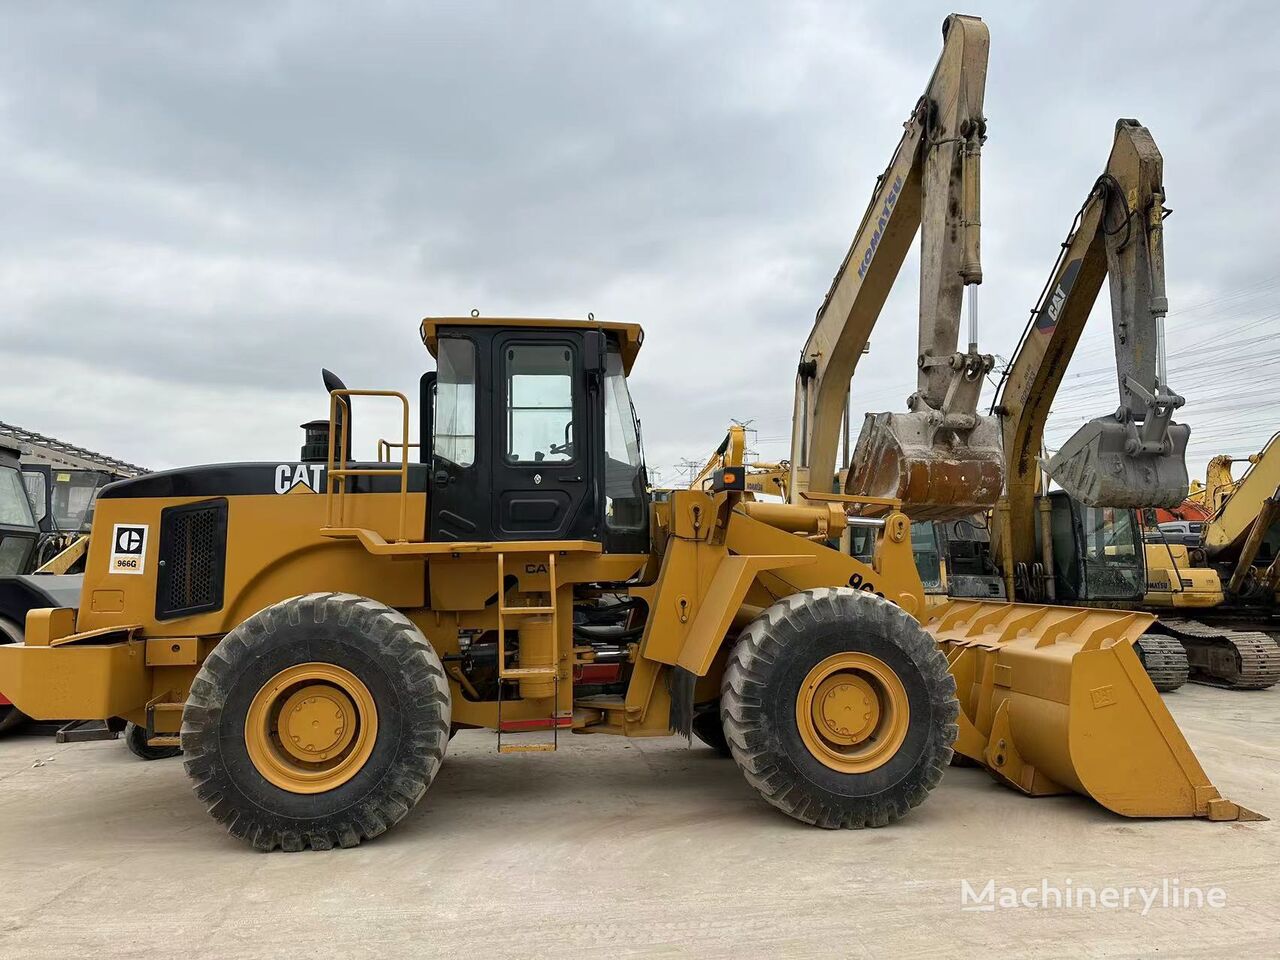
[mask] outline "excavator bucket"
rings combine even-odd
[[[1267,819],[1222,797],[1207,776],[1143,669],[1131,645],[1155,619],[1150,614],[984,601],[951,601],[930,610],[922,622],[948,658],[962,710],[956,752],[980,764],[1006,785],[1032,796],[1078,793],[1090,797],[1114,813],[1132,817],[1198,817],[1219,821]]]
[[[1087,505],[1123,508],[1163,507],[1170,508],[1179,505],[1188,494],[1188,476],[1185,455],[1190,430],[1187,425],[1170,423],[1167,432],[1169,450],[1158,453],[1133,453],[1141,444],[1134,424],[1111,415],[1091,420],[1076,432],[1048,462],[1048,471],[1051,478],[1073,497]]]
[[[969,417],[977,424],[964,432],[945,428],[943,415],[935,411],[903,413],[868,413],[854,451],[846,490],[860,495],[900,499],[903,511],[913,520],[948,520],[964,518],[993,507],[1002,491],[1005,473],[998,419],[993,417]]]

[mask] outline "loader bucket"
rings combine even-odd
[[[1171,449],[1164,454],[1137,454],[1129,452],[1137,442],[1137,429],[1133,423],[1124,423],[1112,415],[1091,420],[1078,430],[1049,461],[1047,469],[1053,480],[1072,496],[1086,505],[1127,508],[1160,507],[1170,508],[1178,505],[1187,497],[1188,477],[1185,456],[1190,428],[1184,424],[1169,424],[1168,433]]]
[[[904,413],[867,413],[850,465],[847,492],[861,495],[901,499],[903,512],[915,520],[948,520],[964,518],[993,507],[1004,485],[1004,465],[998,419],[978,416],[972,430],[957,431],[946,428],[942,414],[935,411]]]
[[[980,764],[1005,784],[1034,797],[1074,792],[1090,797],[1114,813],[1132,817],[1198,817],[1220,821],[1266,819],[1222,797],[1211,783],[1141,665],[1131,645],[1155,620],[1150,614],[1066,607],[956,600],[931,609],[922,622],[948,658],[961,706],[956,752]]]

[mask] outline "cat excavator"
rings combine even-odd
[[[1149,130],[1131,118],[1117,121],[1109,161],[1079,210],[1010,362],[1002,375],[991,410],[1001,420],[1008,478],[1006,492],[993,515],[993,549],[1009,597],[1039,601],[1060,599],[1086,603],[1133,601],[1137,581],[1120,566],[1139,561],[1140,545],[1119,541],[1120,527],[1110,526],[1111,538],[1096,532],[1103,519],[1136,508],[1172,507],[1185,499],[1188,484],[1185,454],[1190,428],[1171,419],[1184,400],[1169,388],[1165,366],[1164,321],[1168,308],[1164,274],[1163,223],[1166,215],[1162,157]],[[1043,467],[1041,456],[1045,424],[1070,360],[1105,280],[1109,282],[1113,339],[1120,403],[1116,413],[1086,422]],[[1177,642],[1153,633],[1135,645],[1158,690],[1174,689],[1187,678],[1186,657]],[[1079,515],[1074,522],[1054,528],[1052,503],[1061,508],[1071,503]],[[1063,491],[1049,495],[1049,480],[1057,481]]]
[[[1143,513],[1178,508],[1189,491],[1185,455],[1190,428],[1171,419],[1184,400],[1167,385],[1163,324],[1168,308],[1164,282],[1163,221],[1166,215],[1162,157],[1149,131],[1134,119],[1118,120],[1110,160],[1079,213],[1000,384],[991,410],[1003,422],[1008,491],[993,513],[993,549],[1009,597],[1036,602],[1058,602],[1155,612],[1161,617],[1134,645],[1157,690],[1170,691],[1190,678],[1231,687],[1269,686],[1280,676],[1280,658],[1262,633],[1209,628],[1180,616],[1209,602],[1214,572],[1194,569],[1186,546],[1171,543],[1154,524],[1142,525]],[[1120,405],[1116,413],[1087,422],[1044,466],[1041,459],[1045,421],[1105,277],[1109,282]],[[1050,479],[1063,489],[1049,491]]]
[[[30,610],[23,644],[0,646],[0,685],[28,715],[137,722],[155,746],[180,744],[195,795],[230,833],[263,850],[349,847],[379,835],[407,816],[440,772],[451,734],[460,728],[490,729],[497,754],[552,754],[562,734],[636,737],[692,734],[699,715],[718,719],[722,745],[760,799],[798,821],[826,828],[882,827],[908,814],[936,788],[955,753],[983,766],[1002,783],[1032,796],[1077,792],[1124,816],[1256,820],[1259,816],[1215,789],[1140,667],[1131,645],[1153,619],[1149,614],[962,600],[928,611],[911,555],[910,521],[894,500],[792,486],[789,503],[761,502],[746,491],[741,427],[720,446],[706,488],[650,494],[628,379],[646,337],[637,323],[481,316],[425,318],[419,334],[435,365],[418,383],[418,443],[411,442],[409,397],[396,390],[350,389],[328,374],[329,420],[311,424],[300,461],[198,465],[111,484],[99,498],[79,606]],[[401,412],[400,430],[375,461],[355,460],[351,408],[356,399],[388,402]],[[945,94],[971,41],[987,38],[980,19],[948,17],[943,61],[927,96]],[[874,534],[868,562],[835,547],[851,523]],[[840,419],[823,418],[810,448],[834,450]],[[841,332],[825,325],[833,350],[849,349]],[[829,396],[821,371],[803,386]]]

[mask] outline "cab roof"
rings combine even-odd
[[[551,330],[564,329],[582,330],[597,329],[616,336],[619,344],[625,372],[629,374],[644,339],[644,334],[640,324],[600,321],[592,319],[582,320],[534,318],[512,318],[467,316],[463,317],[428,317],[421,322],[421,338],[433,357],[437,356],[437,349],[440,327],[502,327]]]

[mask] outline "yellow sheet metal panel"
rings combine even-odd
[[[28,611],[25,626],[25,642],[27,646],[48,646],[51,642],[73,634],[76,629],[76,611],[72,608],[42,608]]]
[[[193,666],[199,663],[199,640],[195,638],[151,638],[146,640],[146,665],[151,666]]]
[[[145,662],[145,644],[141,641],[127,641],[113,644],[48,647],[12,645],[0,647],[0,676],[4,676],[4,692],[23,713],[40,720],[102,719],[124,715],[143,708],[151,696],[150,675]]]

